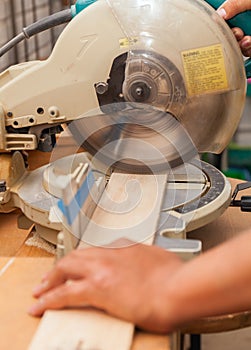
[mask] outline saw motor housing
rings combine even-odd
[[[119,108],[123,109],[123,102],[131,102],[147,104],[170,114],[180,122],[188,132],[198,151],[219,153],[226,147],[238,124],[242,112],[246,89],[246,81],[241,53],[231,31],[227,25],[205,1],[182,0],[177,3],[171,0],[123,1],[113,1],[99,0],[84,10],[69,23],[59,38],[51,55],[46,61],[29,62],[10,67],[0,75],[1,96],[0,101],[0,149],[7,151],[36,149],[42,144],[43,134],[54,134],[60,124],[86,117],[100,108],[100,114],[108,112],[103,105],[119,104]]]

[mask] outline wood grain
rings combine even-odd
[[[114,349],[127,350],[131,348],[134,329],[133,325],[123,321],[115,319],[99,311],[91,310],[61,310],[57,311],[47,311],[44,315],[38,330],[28,350],[61,349],[59,350],[80,349],[88,349],[109,350]]]
[[[167,179],[167,175],[150,175],[128,174],[113,173],[88,226],[84,233],[82,240],[85,244],[98,245],[112,245],[113,241],[121,239],[127,239],[138,242],[142,242],[146,244],[152,244],[158,220],[165,187]]]
[[[13,258],[9,259],[10,263],[0,277],[0,349],[17,350],[26,350],[39,323],[40,319],[29,316],[27,312],[28,309],[34,301],[32,297],[32,289],[40,280],[42,275],[52,267],[53,263],[53,258]],[[6,258],[0,258],[0,265],[1,267],[4,263],[6,267]]]
[[[19,210],[12,211],[14,212],[4,214],[0,212],[0,257],[11,257],[15,256],[28,257],[52,257],[53,255],[43,250],[36,247],[27,246],[25,243],[28,238],[32,235],[31,230],[22,229],[18,228],[18,217],[22,212]]]
[[[15,256],[20,248],[23,244],[29,234],[27,230],[23,230],[18,228],[17,223],[17,217],[21,212],[18,210],[7,214],[0,213],[0,256]]]
[[[136,332],[131,350],[156,350],[160,349],[165,350],[170,350],[170,343],[169,338],[170,337],[157,334],[152,334],[144,332]]]
[[[1,257],[0,260],[0,277],[1,277],[8,266],[8,264],[12,258],[6,257]]]

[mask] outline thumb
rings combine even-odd
[[[226,0],[219,8],[217,11],[219,15],[225,19],[229,19],[238,14],[247,10],[251,10],[251,0]]]

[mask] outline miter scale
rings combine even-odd
[[[184,0],[179,2],[164,0],[114,1],[99,0],[89,4],[67,26],[59,38],[51,55],[46,61],[31,62],[11,67],[0,75],[0,146],[3,153],[2,157],[9,165],[2,173],[1,211],[6,212],[18,207],[35,223],[42,235],[55,242],[56,233],[62,229],[62,220],[57,222],[51,211],[63,194],[62,183],[73,186],[77,198],[87,191],[80,185],[91,172],[97,200],[104,189],[108,174],[119,171],[130,174],[169,174],[160,216],[157,240],[164,236],[185,237],[185,233],[209,222],[218,215],[229,205],[231,193],[230,185],[223,175],[213,167],[200,161],[197,153],[207,152],[220,153],[229,142],[237,126],[243,110],[246,90],[245,72],[241,52],[229,27],[204,0]],[[67,124],[79,147],[83,146],[90,156],[72,155],[64,161],[56,161],[32,173],[26,173],[21,153],[14,153],[12,160],[10,155],[15,151],[23,151],[35,149],[48,150],[52,143],[51,138],[62,124]],[[75,15],[82,1],[77,1],[63,21]],[[24,30],[25,37],[34,32],[33,27]],[[88,164],[85,172],[82,164]],[[61,214],[66,214],[61,206]]]

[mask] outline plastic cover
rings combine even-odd
[[[219,153],[226,147],[238,125],[243,109],[246,90],[246,81],[243,60],[239,47],[229,27],[205,1],[196,0],[120,0],[109,0],[108,2],[119,24],[125,35],[125,45],[129,45],[124,91],[126,93],[131,82],[138,75],[144,74],[152,77],[153,82],[151,92],[154,86],[163,96],[162,102],[154,96],[148,102],[154,106],[168,112],[180,121],[188,132],[199,152],[209,151],[215,153]],[[156,84],[159,77],[153,77],[157,70],[151,69],[151,64],[153,60],[157,61],[157,67],[164,67],[166,78],[161,80],[169,82],[164,87],[162,82]],[[132,67],[136,67],[138,61],[138,67],[133,71]]]

